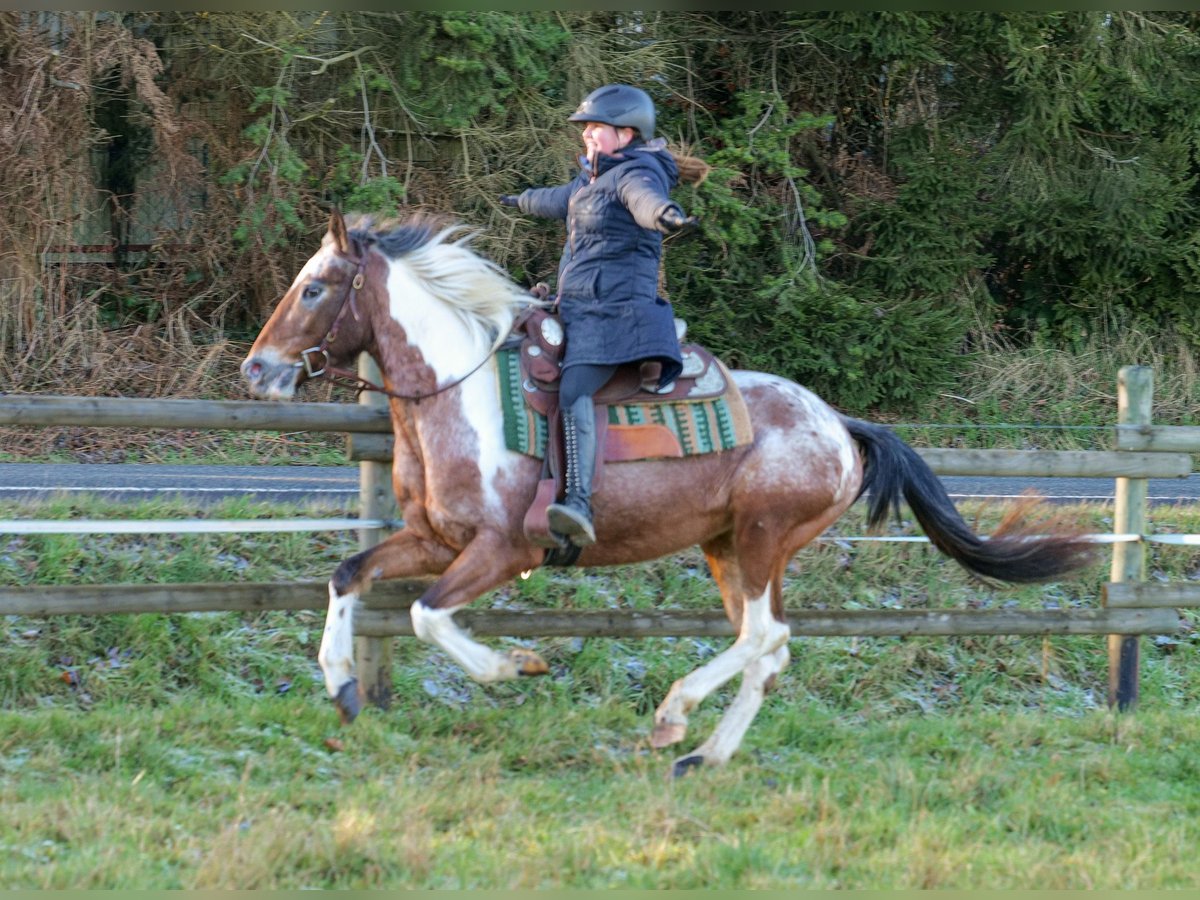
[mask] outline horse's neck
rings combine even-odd
[[[376,312],[373,323],[373,355],[380,365],[385,386],[390,390],[403,395],[418,396],[434,392],[463,378],[488,357],[492,347],[487,336],[472,328],[443,304],[430,299],[426,302],[401,305],[393,301]],[[393,284],[392,297],[397,295]]]
[[[402,417],[413,435],[421,435],[423,444],[434,431],[442,430],[468,438],[468,432],[476,432],[476,439],[467,442],[473,445],[489,439],[485,436],[496,430],[502,434],[498,389],[499,369],[491,344],[484,335],[474,333],[455,315],[416,322],[411,315],[404,324],[388,316],[375,324],[372,354],[378,362],[387,389],[403,396],[422,399],[394,401],[394,413]],[[426,329],[425,338],[420,343],[409,336],[408,325]],[[436,330],[446,335],[444,342],[428,336]]]
[[[426,499],[448,490],[447,496],[460,496],[471,471],[482,475],[481,489],[486,495],[499,470],[512,464],[504,448],[504,429],[497,386],[499,374],[490,336],[467,323],[447,305],[428,295],[424,286],[399,266],[394,266],[388,281],[389,302],[374,324],[379,363],[390,388],[411,395],[439,392],[418,401],[393,401],[393,414],[400,417],[396,454],[402,454],[401,464],[421,469],[421,493]]]
[[[409,345],[418,350],[425,363],[437,373],[439,381],[444,382],[463,376],[482,360],[490,347],[488,338],[445,303],[432,296],[424,285],[412,275],[404,265],[394,263],[388,277],[388,315],[403,331]]]
[[[394,468],[402,482],[407,499],[428,510],[436,508],[441,516],[453,517],[461,512],[460,506],[467,502],[475,511],[467,518],[477,522],[480,503],[495,506],[495,487],[502,472],[509,470],[516,464],[505,446],[504,429],[498,389],[499,369],[493,356],[466,380],[440,394],[418,401],[391,401],[395,437]]]

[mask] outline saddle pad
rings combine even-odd
[[[685,456],[724,451],[753,441],[753,430],[742,397],[731,382],[729,391],[723,397],[691,401],[678,400],[657,404],[611,404],[608,408],[608,424],[632,427],[643,425],[664,426],[674,434]],[[502,350],[497,353],[506,445],[510,450],[541,459],[545,457],[548,441],[548,427],[545,417],[531,408],[525,401],[521,380],[519,350]]]

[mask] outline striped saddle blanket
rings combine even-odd
[[[724,364],[694,345],[683,345],[683,390],[677,389],[660,399],[644,392],[631,391],[629,399],[597,401],[597,410],[606,409],[608,423],[600,422],[604,462],[679,457],[724,451],[753,441],[753,431],[744,400]],[[500,389],[507,449],[544,460],[550,446],[548,418],[538,407],[539,386],[522,369],[520,349],[499,350]],[[686,387],[687,381],[695,382],[691,388]]]

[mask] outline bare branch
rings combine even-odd
[[[293,54],[295,59],[320,63],[319,67],[307,73],[314,76],[324,74],[331,65],[351,59],[355,59],[364,53],[377,49],[377,45],[368,45],[357,49],[345,52],[335,56],[326,58],[302,54]],[[285,49],[273,43],[261,39],[243,31],[240,36],[281,53],[288,53]]]

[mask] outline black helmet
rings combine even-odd
[[[641,89],[627,85],[613,84],[598,88],[587,96],[568,120],[574,122],[598,122],[618,127],[628,127],[634,129],[645,142],[653,139],[655,128],[655,107],[649,95]]]

